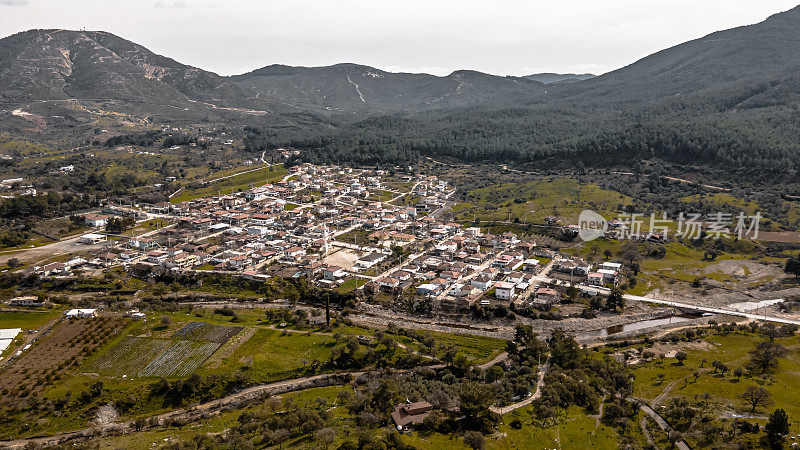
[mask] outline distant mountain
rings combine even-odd
[[[216,74],[179,63],[172,59],[158,55],[141,46],[106,32],[55,30],[31,30],[0,39],[0,109],[23,111],[2,121],[1,125],[14,124],[20,118],[40,117],[32,131],[43,131],[48,125],[60,121],[83,123],[87,124],[106,110],[131,116],[131,120],[198,121],[235,120],[239,117],[269,117],[280,126],[292,126],[284,115],[298,112],[284,105],[274,104],[256,98],[256,94]]]
[[[510,162],[527,165],[536,171],[561,167],[570,170],[580,161],[587,167],[597,166],[634,168],[639,161],[656,159],[680,165],[715,169],[718,177],[735,177],[737,183],[795,182],[800,171],[800,129],[796,105],[800,104],[800,7],[772,16],[758,24],[722,31],[658,52],[621,69],[580,82],[546,84],[547,93],[521,97],[514,107],[479,107],[447,114],[421,114],[402,120],[391,118],[362,121],[329,137],[300,143],[309,160],[353,160],[368,164],[380,162],[407,164],[420,155],[478,162]]]
[[[583,81],[587,79],[594,78],[596,75],[588,73],[582,74],[568,74],[546,73],[541,73],[524,76],[524,78],[546,84]]]
[[[0,83],[3,87],[0,98],[3,103],[36,100],[93,99],[97,98],[131,100],[159,98],[163,101],[241,101],[250,96],[245,90],[224,78],[210,72],[181,64],[169,58],[154,54],[145,48],[109,33],[60,30],[30,30],[0,40]]]
[[[380,114],[400,112],[419,112],[481,105],[510,106],[545,92],[543,84],[523,78],[503,77],[465,70],[442,77],[426,74],[392,73],[366,66],[351,64],[338,64],[325,67],[294,67],[279,65],[268,66],[242,75],[230,77],[230,80],[243,87],[258,93],[260,97],[302,108],[334,113],[357,114]]]
[[[800,67],[800,6],[791,10],[774,15],[760,23],[717,32],[664,50],[648,56],[625,67],[562,89],[563,94],[570,97],[583,96],[590,102],[630,102],[640,104],[647,101],[666,97],[683,96],[693,93],[771,80],[779,77],[793,75]]]
[[[57,30],[33,30],[0,39],[0,130],[67,131],[77,136],[110,112],[131,121],[245,124],[257,126],[270,146],[288,136],[280,145],[299,147],[318,162],[334,157],[340,161],[409,163],[419,156],[442,156],[477,161],[539,162],[554,155],[563,155],[546,163],[576,160],[563,154],[575,152],[588,164],[628,164],[638,158],[661,158],[682,164],[728,165],[757,171],[759,167],[782,173],[800,172],[797,107],[800,102],[800,7],[772,16],[758,24],[722,31],[663,50],[603,76],[540,74],[523,77],[501,77],[464,69],[445,76],[389,72],[354,64],[313,67],[267,66],[239,76],[225,77],[179,63],[109,33]]]

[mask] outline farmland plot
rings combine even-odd
[[[237,334],[244,328],[242,327],[232,327],[219,325],[215,325],[203,322],[190,322],[174,333],[173,338],[221,343],[225,343],[228,339]]]
[[[139,377],[160,377],[185,376],[191,373],[199,367],[221,344],[214,342],[204,342],[185,340],[175,340],[153,360],[137,373]]]
[[[11,402],[41,391],[54,382],[62,378],[70,368],[79,366],[82,361],[89,356],[127,323],[124,319],[113,317],[100,317],[89,319],[65,319],[37,341],[32,347],[10,363],[0,375],[0,403]]]
[[[121,342],[113,347],[96,361],[93,366],[93,370],[101,374],[133,376],[165,350],[172,342],[164,339],[155,339],[135,337],[127,337]]]

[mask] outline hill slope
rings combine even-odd
[[[641,102],[666,97],[684,95],[704,91],[769,80],[794,73],[800,66],[800,6],[791,10],[774,15],[760,23],[717,32],[655,53],[618,70],[562,88],[561,93],[566,96],[584,96],[590,102]]]
[[[543,93],[545,87],[540,83],[522,78],[501,77],[473,71],[458,71],[443,77],[426,74],[392,73],[366,66],[351,64],[338,64],[325,67],[293,67],[278,65],[269,66],[241,75],[230,77],[231,81],[259,93],[260,97],[316,110],[351,114],[356,113],[378,114],[400,112],[417,112],[480,105],[508,106]]]
[[[66,127],[82,129],[93,126],[99,116],[112,114],[131,123],[174,122],[231,122],[256,120],[265,126],[289,130],[307,130],[320,126],[318,120],[294,108],[256,98],[256,94],[214,73],[179,63],[172,59],[156,54],[141,46],[106,32],[55,30],[31,30],[0,39],[0,114],[0,127],[11,132],[58,132]]]
[[[611,73],[574,83],[547,85],[548,93],[526,98],[515,108],[476,108],[452,113],[419,115],[411,121],[383,120],[364,121],[328,139],[297,142],[297,146],[307,150],[310,159],[353,159],[366,162],[399,161],[404,164],[418,156],[448,157],[476,162],[507,161],[530,164],[533,169],[574,166],[579,160],[588,166],[634,167],[641,159],[658,159],[682,165],[721,169],[719,177],[736,177],[737,182],[792,180],[800,170],[800,124],[796,106],[800,101],[800,7],[771,17],[759,24],[726,30],[664,50]]]
[[[224,78],[212,73],[181,64],[169,58],[154,54],[145,48],[109,33],[60,30],[30,30],[0,40],[0,83],[3,87],[0,97],[4,103],[35,100],[90,99],[150,100],[155,99],[183,101],[189,99],[203,101],[239,102],[250,96],[245,90]]]
[[[596,77],[596,75],[587,73],[583,74],[568,74],[546,73],[539,73],[524,76],[523,78],[547,84],[570,82],[577,82]]]
[[[626,164],[632,159],[660,157],[684,164],[696,163],[790,171],[800,167],[800,125],[795,108],[800,99],[800,6],[756,24],[722,31],[658,52],[621,69],[583,81],[565,82],[551,74],[541,74],[537,78],[552,85],[524,78],[495,76],[473,71],[458,71],[443,77],[424,74],[391,73],[353,63],[311,68],[275,65],[227,78],[182,64],[108,33],[55,30],[35,30],[0,39],[0,128],[20,128],[19,122],[40,131],[61,116],[66,128],[90,122],[97,109],[135,115],[140,120],[245,123],[271,129],[270,144],[284,137],[312,137],[285,143],[307,150],[317,160],[328,158],[404,163],[425,155],[448,156],[476,161],[495,160],[531,162],[576,151],[587,163]],[[40,114],[41,122],[25,114]]]

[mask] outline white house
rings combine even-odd
[[[104,215],[94,214],[86,214],[84,217],[85,223],[86,221],[87,226],[94,227],[102,227],[106,225],[108,221],[109,217]]]
[[[432,295],[438,292],[440,288],[438,285],[427,283],[423,284],[422,284],[417,287],[417,293],[423,295]]]
[[[471,286],[480,289],[484,291],[491,287],[493,281],[492,277],[487,274],[481,274],[479,277],[473,278],[470,282]]]
[[[364,269],[367,269],[372,267],[384,260],[387,256],[380,253],[375,252],[368,255],[362,257],[354,264],[357,266]]]
[[[346,274],[343,268],[335,266],[324,268],[323,273],[323,278],[326,280],[333,281],[341,278],[345,276]]]
[[[514,296],[515,292],[515,285],[512,283],[502,281],[495,284],[495,295],[498,299],[505,300],[510,300]]]
[[[608,269],[599,269],[598,268],[597,273],[602,274],[604,282],[606,282],[616,284],[618,273],[617,271]]]
[[[65,317],[70,318],[92,318],[96,317],[97,313],[97,309],[71,309],[65,313]]]
[[[533,303],[548,306],[558,301],[558,293],[555,289],[549,288],[540,288],[535,291],[534,295],[534,299]]]
[[[592,285],[598,286],[602,286],[604,283],[604,277],[602,273],[594,272],[592,272],[588,274],[587,280],[587,284]]]
[[[602,262],[598,267],[598,269],[604,269],[614,271],[620,271],[622,267],[622,263],[608,262]]]

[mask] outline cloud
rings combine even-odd
[[[174,0],[159,0],[154,3],[157,8],[170,9],[174,9],[185,8],[190,6],[188,1]],[[1,2],[6,0],[0,0]],[[28,0],[21,0],[26,1]]]
[[[29,0],[0,0],[0,5],[9,6],[23,6],[29,4]]]

